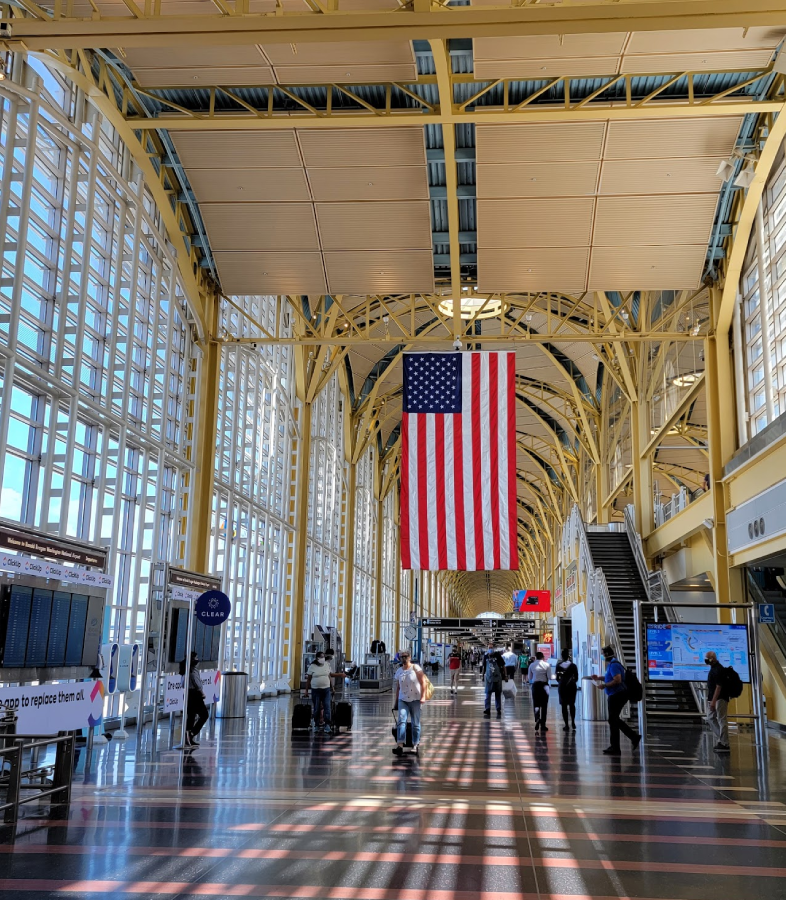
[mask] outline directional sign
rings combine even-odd
[[[423,618],[419,621],[422,627],[446,630],[464,629],[501,630],[506,631],[517,630],[524,627],[531,627],[533,623],[523,621],[519,624],[509,620],[481,618],[470,619],[456,618]]]
[[[759,623],[764,624],[775,624],[775,611],[774,604],[759,604],[758,609],[759,613],[758,618]]]

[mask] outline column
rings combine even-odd
[[[357,472],[355,463],[351,461],[351,451],[350,453],[346,507],[346,513],[344,539],[344,551],[346,570],[344,606],[343,633],[342,637],[345,655],[354,660],[352,642],[353,634],[354,592],[355,545],[356,482]]]
[[[289,652],[288,657],[290,686],[294,691],[300,688],[300,672],[303,644],[303,617],[305,601],[306,556],[308,527],[308,507],[310,464],[312,404],[304,402],[300,409],[300,434],[298,450],[295,507],[295,521],[293,578],[289,622]]]

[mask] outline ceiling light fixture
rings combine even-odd
[[[672,384],[678,387],[687,387],[691,386],[697,382],[703,373],[699,371],[692,371],[675,376],[671,380]]]
[[[480,320],[498,317],[506,309],[501,299],[494,297],[487,299],[486,297],[468,294],[460,297],[460,316],[464,321],[474,318]],[[446,297],[439,304],[440,312],[446,316],[452,318],[454,311],[454,298]]]
[[[755,178],[755,170],[754,165],[750,164],[743,168],[734,180],[734,186],[744,189],[749,189]]]

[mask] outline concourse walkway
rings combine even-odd
[[[757,772],[750,734],[734,736],[730,758],[714,756],[707,733],[675,730],[656,732],[635,757],[625,745],[621,759],[605,759],[606,725],[577,721],[577,733],[564,733],[553,691],[548,734],[535,737],[530,703],[524,691],[506,706],[502,720],[483,720],[481,683],[475,674],[463,676],[461,692],[454,699],[440,675],[435,696],[424,711],[423,756],[392,756],[390,696],[355,699],[355,724],[351,733],[290,738],[291,697],[250,705],[248,719],[219,721],[193,756],[166,749],[137,755],[135,738],[101,749],[89,776],[79,775],[67,821],[56,821],[28,810],[13,843],[3,834],[0,894],[5,900],[72,897],[185,898],[319,898],[363,900],[536,900],[540,898],[657,898],[661,900],[712,900],[741,895],[784,897],[786,865],[786,741],[771,734],[769,779]]]

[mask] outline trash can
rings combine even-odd
[[[241,718],[246,716],[247,693],[248,687],[248,673],[235,671],[222,673],[222,681],[221,696],[217,708],[216,714],[218,718]]]
[[[581,695],[582,693],[582,719],[589,721],[606,721],[608,716],[607,700],[605,691],[598,689],[593,681],[590,677],[586,676],[582,678]]]

